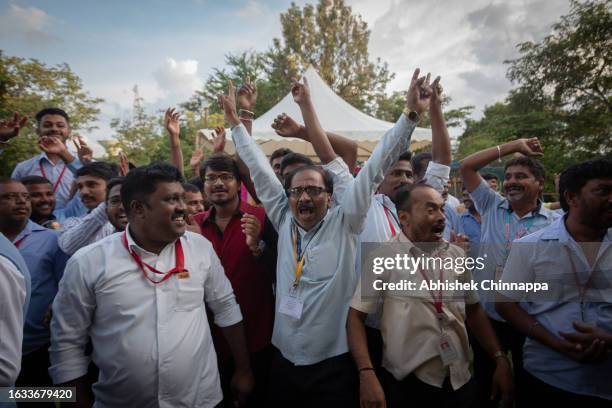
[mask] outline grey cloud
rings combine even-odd
[[[30,45],[38,45],[38,46],[60,41],[60,38],[48,32],[47,28],[59,22],[54,18],[41,9],[34,7],[21,7],[15,4],[10,4],[7,10],[0,17],[0,36],[6,39],[22,41]]]

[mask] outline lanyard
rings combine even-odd
[[[18,240],[19,241],[14,242],[15,247],[17,247],[19,249],[20,246],[27,237],[28,236],[25,236]]]
[[[66,170],[67,167],[64,163],[64,166],[56,182],[53,186],[53,193],[55,193],[60,184]],[[43,177],[48,179],[49,180],[45,172],[41,161],[39,161],[39,168],[41,173]]]
[[[443,305],[442,285],[440,285],[440,288],[438,291],[438,297],[435,296],[434,292],[430,288],[429,291],[436,311],[438,315],[438,319],[441,325],[442,324],[443,314],[442,305]],[[441,268],[439,274],[439,280],[440,284],[443,282],[444,272],[444,268]],[[419,272],[420,272],[424,280],[427,281],[428,277],[423,270],[419,267]],[[435,274],[435,268],[434,271]],[[427,285],[430,286],[432,285]]]
[[[563,246],[566,252],[569,259],[573,274],[576,286],[579,292],[580,306],[581,316],[581,320],[584,321],[584,300],[587,290],[591,283],[595,268],[595,264],[594,263],[593,268],[589,273],[586,281],[583,286],[581,284],[575,264],[571,255],[570,249],[566,246]]]
[[[305,260],[305,256],[306,250],[317,234],[323,225],[323,220],[321,223],[305,246],[303,250],[301,244],[301,237],[297,225],[293,223],[293,244],[294,258],[296,265],[295,276],[293,286],[294,290],[297,287],[300,281]]]
[[[394,225],[391,219],[391,217],[389,209],[387,207],[383,205],[384,210],[386,215],[389,226],[390,228],[392,238],[393,237],[396,235],[396,230]]]
[[[158,284],[163,282],[169,278],[174,274],[185,272],[187,271],[184,267],[184,255],[180,238],[175,241],[175,267],[169,271],[165,273],[159,271],[153,267],[143,262],[140,256],[130,248],[128,244],[126,232],[124,232],[122,236],[122,241],[125,248],[137,264],[139,268],[143,273],[146,279],[155,284]],[[164,275],[161,280],[157,281],[150,278],[145,271],[144,267],[156,274]]]

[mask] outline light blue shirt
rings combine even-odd
[[[85,206],[82,202],[80,195],[77,190],[77,192],[67,204],[66,206],[60,209],[56,209],[53,211],[53,215],[62,226],[66,220],[70,218],[77,217],[81,217],[86,215],[89,210]]]
[[[445,228],[443,234],[443,238],[450,243],[451,239],[451,231],[453,231],[457,234],[463,233],[462,224],[458,213],[455,208],[449,200],[447,200],[444,207],[445,223]]]
[[[540,205],[538,210],[524,215],[520,220],[515,212],[511,211],[508,200],[489,187],[488,183],[481,177],[481,183],[470,195],[478,211],[481,215],[481,241],[478,256],[484,258],[484,269],[473,271],[474,279],[480,283],[484,280],[495,280],[501,276],[501,271],[507,259],[511,244],[514,240],[539,230],[549,225],[561,215]],[[504,321],[494,309],[494,291],[480,290],[481,303],[491,318],[500,321]]]
[[[64,173],[55,191],[56,205],[56,209],[60,209],[66,206],[71,197],[70,193],[73,182],[75,179],[75,173],[82,165],[79,159],[75,157],[71,163],[67,165],[61,160],[56,164],[50,161],[44,152],[40,154],[22,162],[18,163],[13,171],[11,178],[19,180],[24,177],[34,175],[45,177],[55,186],[62,173]],[[44,176],[41,170],[41,166],[44,171]]]
[[[358,281],[358,275],[355,271],[356,245],[374,194],[384,175],[396,162],[400,154],[408,149],[415,124],[402,115],[394,127],[386,133],[363,168],[341,196],[340,203],[329,210],[322,221],[307,232],[301,231],[305,245],[305,263],[297,292],[298,299],[303,302],[303,309],[299,319],[278,312],[282,298],[288,295],[295,279],[296,264],[294,258],[292,232],[294,221],[285,191],[269,164],[267,158],[241,124],[233,128],[232,137],[238,153],[250,170],[258,197],[264,205],[267,215],[279,234],[278,244],[276,312],[272,342],[286,358],[296,365],[309,365],[348,352],[346,325],[349,305]],[[341,158],[337,158],[327,165],[334,175],[334,184],[348,168]]]
[[[552,282],[561,277],[565,283],[573,284],[573,272],[571,264],[573,262],[582,285],[587,281],[591,268],[581,248],[567,231],[563,218],[559,218],[547,227],[514,242],[502,275],[504,282]],[[612,360],[610,356],[601,364],[581,364],[563,355],[531,338],[527,338],[523,352],[524,368],[535,377],[552,386],[572,393],[592,396],[612,400]],[[595,324],[600,328],[612,333],[612,305],[609,301],[612,277],[612,227],[607,233],[600,247],[594,266],[600,276],[594,276],[593,282],[602,282],[603,291],[592,285],[590,294],[588,288],[585,295],[584,320]],[[559,332],[575,332],[571,322],[581,320],[582,316],[580,303],[577,298],[570,301],[539,301],[532,298],[520,303],[521,307],[553,335],[559,337]],[[504,296],[521,301],[513,292],[501,291]],[[571,260],[565,248],[569,250]]]
[[[477,257],[478,255],[479,244],[481,239],[481,224],[473,214],[468,210],[460,216],[463,231],[469,239],[470,245],[469,256],[473,258]]]
[[[43,322],[45,313],[53,301],[58,289],[58,285],[64,271],[68,256],[61,251],[58,245],[58,232],[43,227],[29,220],[26,226],[12,243],[19,243],[19,250],[27,265],[31,278],[31,296],[25,322],[22,354],[26,355],[49,343],[50,339],[49,329],[44,327]]]

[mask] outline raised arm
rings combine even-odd
[[[180,135],[180,124],[179,120],[180,114],[173,108],[168,108],[165,113],[164,118],[164,124],[169,136],[170,150],[171,157],[170,158],[173,165],[178,168],[182,176],[185,177],[183,161],[183,157],[179,135]]]
[[[463,159],[460,164],[460,169],[462,177],[468,192],[472,192],[481,184],[481,178],[478,171],[485,166],[496,159],[501,160],[501,157],[515,153],[521,153],[528,156],[543,156],[543,151],[537,138],[531,138],[529,139],[519,139],[500,145],[477,152]]]
[[[443,164],[449,166],[451,162],[451,150],[450,139],[447,127],[446,126],[442,108],[442,99],[441,101],[442,88],[440,84],[440,75],[434,81],[431,87],[432,95],[429,110],[429,114],[431,122],[432,136],[432,160],[436,163]]]
[[[343,136],[330,132],[324,132],[335,153],[342,158],[349,168],[351,175],[354,170],[357,158],[357,152],[358,146],[356,142]],[[306,141],[311,142],[305,126],[299,125],[295,120],[285,113],[283,113],[274,120],[272,127],[279,136],[298,138]]]
[[[303,118],[308,138],[314,149],[317,155],[321,160],[323,164],[327,164],[336,158],[336,154],[333,149],[320,123],[316,114],[315,109],[310,96],[310,91],[306,77],[303,78],[303,85],[293,78],[291,90],[294,100],[300,108]]]
[[[73,174],[80,168],[83,166],[83,165],[79,159],[74,157],[68,150],[66,145],[62,141],[57,138],[53,137],[43,136],[39,141],[39,146],[41,150],[48,154],[54,154],[58,155],[68,168]]]
[[[72,218],[68,219],[63,227],[58,240],[59,247],[68,255],[72,255],[81,248],[94,243],[96,234],[108,221],[108,217],[106,211],[106,203],[102,202],[97,207],[84,217],[80,218]]]
[[[247,165],[254,183],[255,189],[259,198],[263,204],[267,214],[275,229],[277,230],[284,216],[288,210],[288,200],[282,185],[276,176],[265,155],[250,136],[249,136],[245,127],[240,122],[236,109],[234,91],[233,85],[230,80],[228,87],[228,95],[221,94],[218,96],[219,102],[224,112],[226,120],[232,128],[232,137],[238,154]]]
[[[257,89],[255,84],[251,83],[250,77],[247,76],[245,83],[240,88],[237,93],[239,110],[240,108],[239,115],[240,120],[245,127],[249,135],[252,135],[252,124],[254,117],[254,111],[257,99]],[[244,163],[236,149],[236,159],[241,178],[248,192],[255,201],[259,203],[259,199],[256,192],[250,173],[248,166]]]

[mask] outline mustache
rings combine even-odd
[[[89,195],[81,195],[81,199],[83,200],[87,199],[91,200],[95,200],[95,198],[93,196]]]
[[[432,226],[432,230],[435,232],[443,232],[445,228],[445,223],[443,222],[439,223],[437,223]]]
[[[523,190],[525,188],[521,185],[515,184],[506,184],[505,186],[504,184],[504,189],[507,190],[513,188],[515,188]]]
[[[299,203],[297,207],[299,211],[300,210],[313,210],[315,207],[313,203]]]

